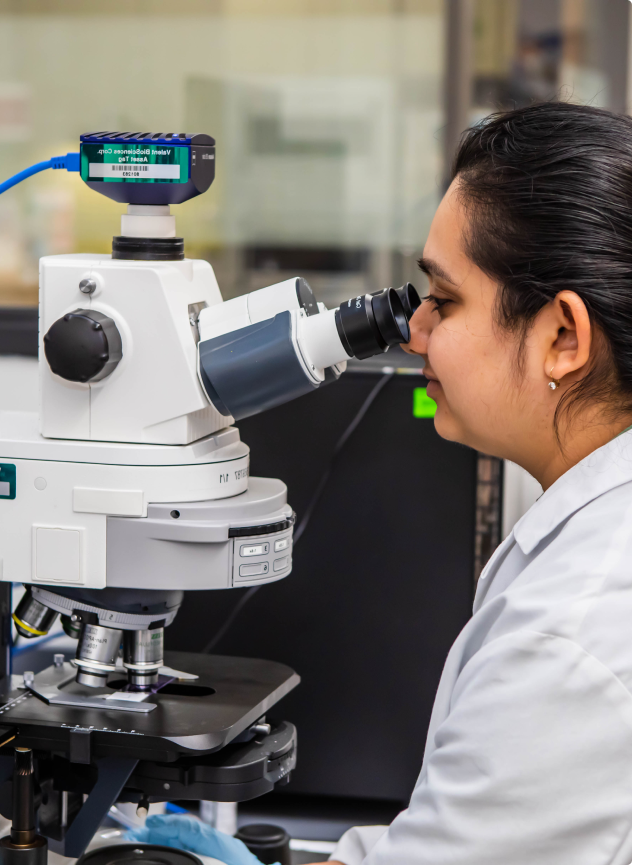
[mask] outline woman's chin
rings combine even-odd
[[[437,400],[437,410],[434,416],[434,423],[435,429],[439,436],[449,441],[460,441],[458,426],[450,411],[448,410],[444,399]]]
[[[439,436],[448,440],[452,440],[452,432],[453,434],[452,426],[446,418],[441,416],[441,414],[438,410],[434,417],[434,423],[435,429]]]
[[[436,411],[434,417],[434,424],[436,432],[443,438],[450,441],[460,440],[459,435],[458,426],[447,404],[443,389],[439,381],[429,378],[426,389],[426,393],[437,405]]]

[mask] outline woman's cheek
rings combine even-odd
[[[445,330],[442,323],[434,330],[429,339],[427,352],[430,368],[439,381],[440,385],[449,385],[452,379],[458,377],[459,361],[458,342],[455,346],[454,336]]]

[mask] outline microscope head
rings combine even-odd
[[[118,202],[136,205],[161,206],[182,203],[208,190],[215,176],[215,141],[210,135],[186,133],[113,132],[97,132],[80,135],[81,177],[90,188]]]
[[[338,378],[351,358],[364,359],[385,353],[393,346],[408,343],[410,339],[409,321],[421,302],[416,290],[409,282],[397,289],[391,288],[351,298],[332,311],[316,301],[309,285],[299,276],[202,310],[197,321],[200,339],[198,347],[198,373],[200,383],[209,401],[221,415],[239,420],[280,405]]]

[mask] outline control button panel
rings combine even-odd
[[[234,539],[232,577],[232,585],[258,584],[277,580],[284,577],[290,573],[292,565],[292,530],[285,529],[279,533],[249,538],[240,537]]]
[[[249,577],[265,575],[269,572],[269,564],[266,562],[260,562],[244,565],[240,565],[239,570],[239,575],[242,577]]]
[[[278,572],[283,570],[287,568],[289,564],[289,556],[284,556],[284,557],[274,560],[273,567],[273,572]]]
[[[240,550],[240,557],[251,557],[255,556],[260,557],[269,553],[269,543],[261,543],[263,544],[250,545],[242,544]]]

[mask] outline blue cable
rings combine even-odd
[[[31,176],[35,174],[50,168],[55,169],[65,169],[70,172],[80,172],[80,153],[69,153],[64,156],[54,157],[48,160],[37,163],[13,176],[0,184],[0,194],[6,191]]]

